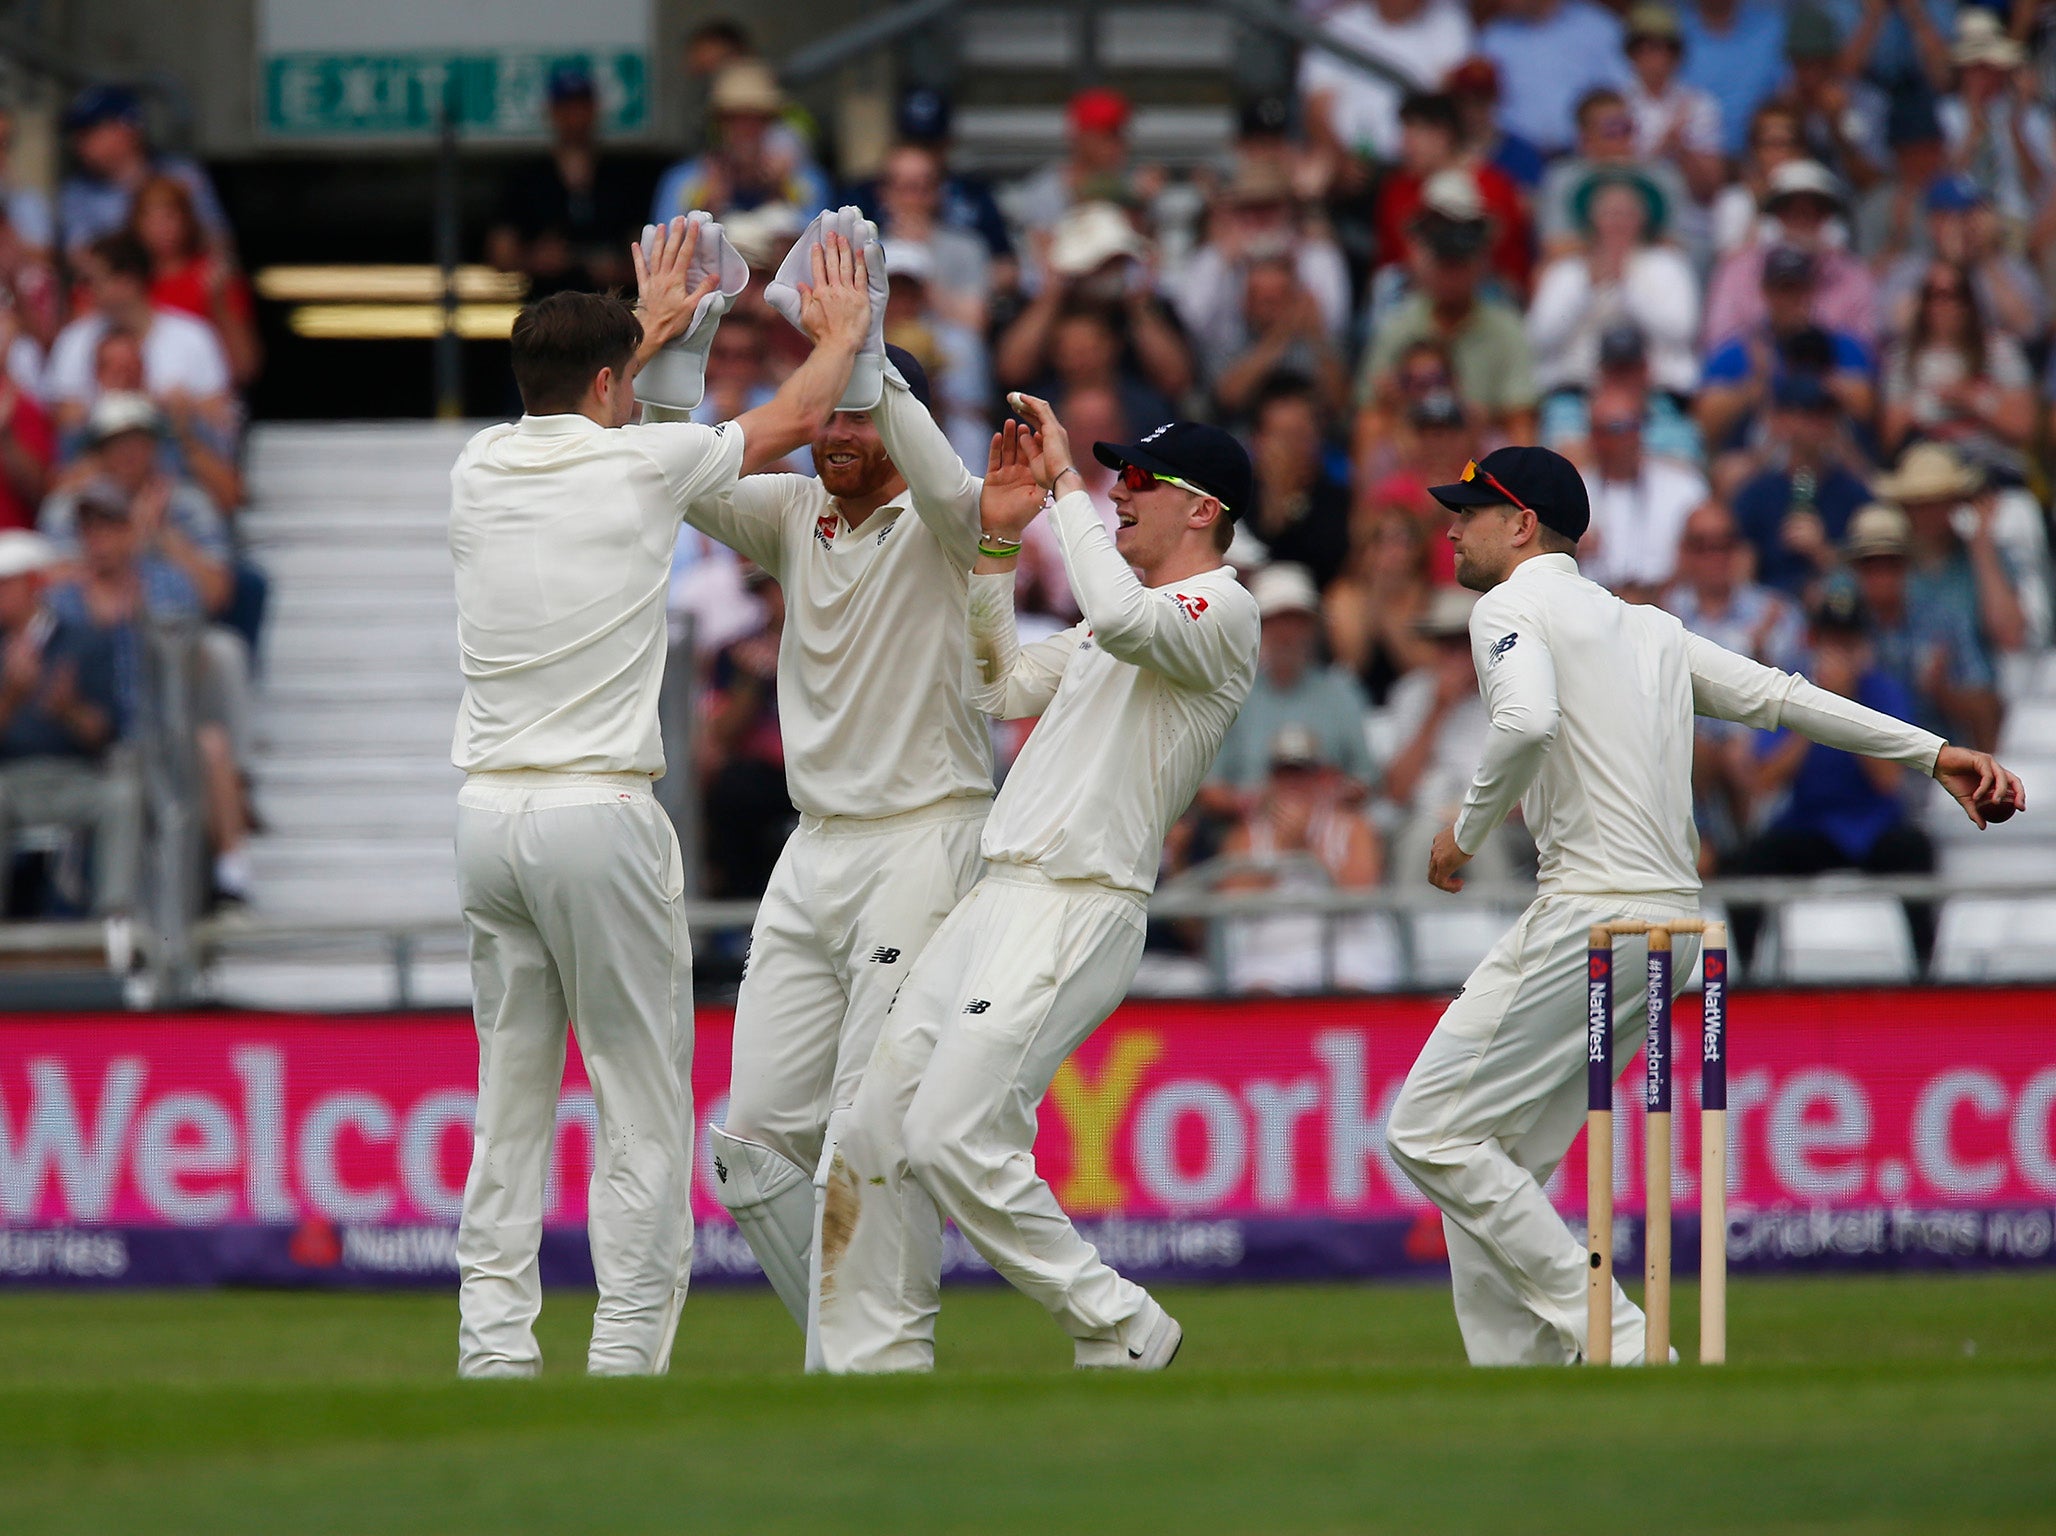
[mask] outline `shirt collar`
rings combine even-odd
[[[1571,555],[1551,552],[1531,557],[1517,565],[1509,576],[1507,580],[1520,580],[1525,572],[1534,571],[1539,575],[1544,571],[1557,571],[1578,575],[1577,561]]]
[[[580,413],[553,413],[538,415],[524,414],[516,424],[516,430],[526,436],[545,437],[565,437],[600,433],[606,430],[599,423]]]

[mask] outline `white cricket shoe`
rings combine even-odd
[[[1182,1344],[1182,1327],[1152,1297],[1142,1311],[1122,1327],[1120,1339],[1107,1341],[1076,1341],[1074,1348],[1074,1366],[1079,1369],[1163,1370],[1173,1362]]]

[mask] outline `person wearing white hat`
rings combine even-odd
[[[769,68],[754,58],[740,58],[714,75],[708,98],[712,141],[703,153],[672,165],[659,180],[652,202],[651,221],[661,224],[701,208],[719,217],[772,204],[785,203],[797,209],[803,223],[830,205],[829,184],[796,135],[782,130],[780,119],[789,102]]]
[[[1766,258],[1772,250],[1793,249],[1810,257],[1814,265],[1815,287],[1812,315],[1816,325],[1849,335],[1867,349],[1876,347],[1881,327],[1876,281],[1869,268],[1846,248],[1847,189],[1823,166],[1812,160],[1793,160],[1776,165],[1767,178],[1762,207],[1772,230],[1724,258],[1715,268],[1706,296],[1704,338],[1709,351],[1757,326],[1765,316],[1763,292]]]
[[[2040,75],[2027,67],[2023,46],[2004,31],[1998,16],[1982,6],[1965,5],[1959,10],[1950,58],[1957,71],[1956,91],[1937,102],[1937,112],[1954,165],[1984,188],[2003,218],[2015,226],[2033,217],[2056,180],[2056,136],[2048,110],[2039,102]]]
[[[97,624],[74,586],[46,601],[46,577],[62,556],[55,545],[34,532],[0,531],[0,863],[12,858],[14,834],[23,827],[55,826],[92,832],[93,910],[109,923],[110,957],[126,951],[141,864],[143,807],[138,765],[127,739],[136,723],[137,702],[124,685],[137,636],[135,627]]]

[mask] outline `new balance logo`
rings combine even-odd
[[[1518,637],[1517,632],[1511,632],[1493,643],[1489,649],[1489,665],[1495,666],[1514,648]]]
[[[877,537],[876,543],[881,546],[897,525],[896,521],[883,527]]]
[[[901,949],[881,946],[873,950],[869,958],[871,963],[887,965],[895,964],[901,956]]]
[[[717,1179],[725,1184],[727,1177],[727,1170],[724,1162],[718,1156],[713,1159],[713,1166],[717,1174]]]
[[[967,1014],[982,1014],[988,1011],[991,1005],[990,1001],[982,998],[975,998],[970,1000],[965,1004],[963,1012]]]

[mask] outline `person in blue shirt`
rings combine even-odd
[[[1855,421],[1868,422],[1876,411],[1874,360],[1868,350],[1852,335],[1815,324],[1813,314],[1819,267],[1812,255],[1794,247],[1777,247],[1766,254],[1763,264],[1764,319],[1759,325],[1716,346],[1705,359],[1694,414],[1710,452],[1746,444],[1760,411],[1781,381],[1802,373],[1818,379],[1833,400]]]
[[[1509,0],[1481,36],[1480,51],[1498,66],[1501,88],[1499,123],[1510,133],[1522,136],[1547,155],[1567,150],[1573,142],[1575,105],[1590,91],[1601,86],[1625,87],[1631,74],[1625,55],[1621,22],[1608,11],[1585,0]]]
[[[1755,552],[1757,581],[1803,600],[1819,579],[1837,566],[1839,548],[1853,515],[1871,498],[1866,485],[1840,460],[1840,408],[1815,377],[1795,373],[1777,382],[1770,425],[1772,463],[1744,484],[1734,499],[1734,514],[1743,537]]]
[[[1755,0],[1701,0],[1681,8],[1679,19],[1685,45],[1682,79],[1712,94],[1720,106],[1726,152],[1738,157],[1746,147],[1748,126],[1756,109],[1779,89],[1787,74],[1785,51],[1786,18],[1782,8]]]
[[[1936,867],[1933,845],[1910,811],[1904,768],[1819,745],[1782,728],[1740,744],[1748,755],[1742,774],[1757,805],[1782,796],[1782,806],[1723,872],[1739,876],[1812,875],[1839,869],[1856,869],[1875,874],[1923,874]],[[1868,616],[1852,588],[1837,586],[1828,590],[1809,613],[1810,677],[1818,686],[1905,721],[1913,718],[1914,702],[1903,686],[1877,665],[1867,634]],[[1934,911],[1927,903],[1908,903],[1908,916],[1923,972],[1934,942]],[[1763,914],[1738,907],[1732,914],[1741,961],[1748,966]]]
[[[1011,234],[988,184],[981,179],[949,172],[943,181],[938,218],[943,226],[973,234],[983,241],[993,262],[1010,261],[1016,256]],[[948,97],[933,87],[911,87],[901,98],[895,123],[900,141],[929,149],[947,167],[951,139],[952,107]],[[852,192],[850,200],[863,209],[868,217],[884,225],[877,177],[859,184]]]

